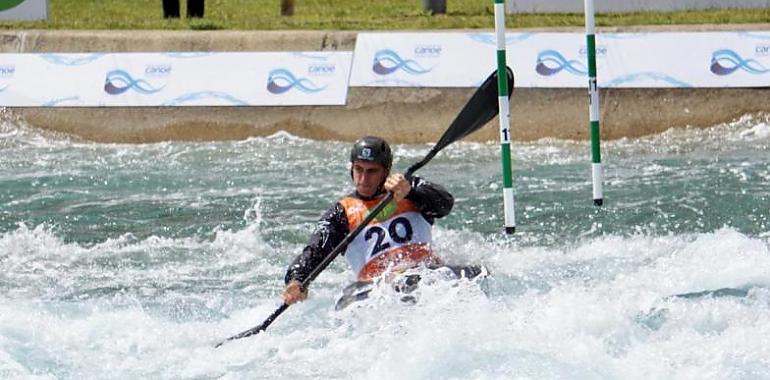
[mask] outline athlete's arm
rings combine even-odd
[[[288,304],[303,300],[307,297],[307,289],[303,289],[299,286],[309,275],[332,251],[345,237],[348,231],[347,220],[344,210],[338,202],[325,212],[319,220],[303,252],[295,258],[289,267],[285,276],[285,282],[287,286],[284,292],[284,301]]]
[[[407,195],[406,198],[414,202],[423,215],[430,218],[431,223],[433,218],[440,218],[449,214],[454,204],[454,198],[445,188],[440,185],[429,182],[418,177],[412,177],[411,182],[411,189]]]

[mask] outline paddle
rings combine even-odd
[[[426,164],[441,150],[452,143],[479,129],[497,115],[498,109],[497,75],[495,71],[484,81],[439,140],[425,158],[409,167],[405,174],[405,178],[410,178],[415,172]],[[393,199],[393,193],[388,193],[384,199],[377,205],[359,225],[356,229],[346,236],[318,266],[314,269],[302,283],[302,288],[306,290],[308,286],[346,247],[386,206]],[[215,349],[228,341],[248,337],[263,331],[280,315],[288,308],[288,304],[284,303],[273,312],[263,323],[250,329],[230,337],[216,345]],[[507,68],[508,89],[513,89],[514,76],[511,69]]]

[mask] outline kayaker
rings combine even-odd
[[[394,201],[388,206],[347,245],[344,255],[357,278],[357,284],[368,283],[385,273],[396,273],[421,265],[431,268],[443,267],[444,263],[431,249],[433,224],[436,219],[448,215],[454,205],[454,198],[445,188],[415,176],[408,180],[401,174],[391,172],[393,157],[389,144],[380,137],[366,136],[355,142],[350,152],[351,175],[355,191],[339,200],[321,216],[303,252],[293,260],[288,269],[285,278],[284,302],[289,305],[307,299],[308,293],[301,283],[326,256],[366,217],[369,210],[375,208],[387,192],[392,192]],[[464,268],[450,267],[458,276],[474,277],[482,271],[476,266]]]

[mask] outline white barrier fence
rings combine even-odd
[[[344,105],[346,101],[349,74],[352,57],[352,52],[323,52],[301,53],[275,52],[271,53],[166,53],[64,54],[3,54],[0,58],[0,105],[9,106],[245,106]]]
[[[714,87],[770,87],[770,32],[738,32],[730,33],[710,32],[706,33],[610,33],[597,35],[597,66],[599,87],[665,88]],[[495,40],[492,33],[363,33],[358,35],[350,86],[391,87],[476,87],[495,67]],[[574,88],[585,87],[587,82],[587,55],[584,35],[579,33],[506,33],[507,61],[517,75],[516,87],[559,88]]]
[[[597,13],[620,13],[624,12],[677,11],[713,9],[758,8],[770,8],[770,0],[678,0],[674,1],[668,0],[626,0],[622,1],[612,0],[595,0],[595,7]],[[582,13],[584,9],[583,1],[575,0],[506,0],[505,5],[506,13]]]
[[[354,52],[179,53],[7,54],[0,55],[0,106],[30,107],[127,106],[256,106],[345,105],[348,87],[477,87],[495,68],[495,40],[492,33],[363,33],[359,34]],[[605,88],[770,87],[770,32],[707,32],[703,33],[607,33],[597,35],[597,65],[599,86]],[[580,33],[508,33],[506,37],[507,59],[517,76],[516,87],[551,88],[584,88],[587,83],[587,55],[584,36]]]

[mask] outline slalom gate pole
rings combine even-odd
[[[585,21],[588,61],[589,114],[592,164],[593,200],[593,205],[600,206],[603,204],[603,171],[601,161],[600,139],[599,116],[599,97],[597,81],[596,56],[595,31],[595,15],[594,0],[584,0],[585,10]]]
[[[510,234],[515,233],[514,193],[513,192],[511,155],[510,142],[511,138],[510,123],[509,90],[507,84],[506,44],[505,31],[505,21],[504,0],[495,0],[494,9],[497,55],[498,99],[499,113],[498,117],[499,123],[501,146],[502,173],[503,179],[504,221],[505,233]]]

